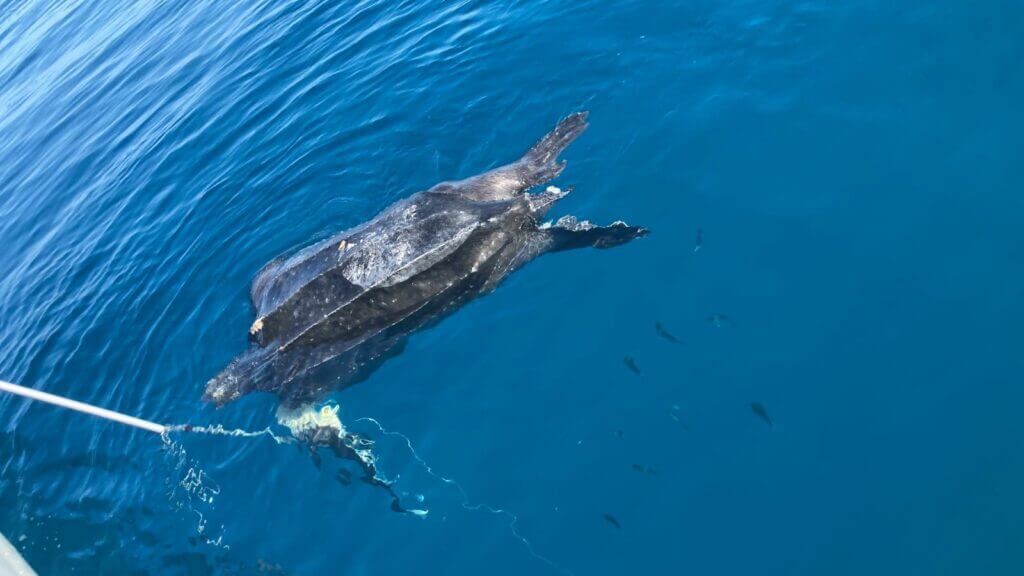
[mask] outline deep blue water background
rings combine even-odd
[[[391,202],[444,179],[466,177],[515,158],[567,112],[591,109],[591,129],[565,153],[570,165],[557,183],[577,187],[553,212],[648,225],[652,236],[617,249],[549,254],[518,272],[495,292],[420,335],[367,381],[336,396],[346,423],[367,415],[407,435],[434,470],[458,481],[473,502],[509,509],[538,554],[577,574],[1020,574],[1024,569],[1024,356],[1020,354],[1024,319],[1024,112],[1024,7],[1017,1],[852,2],[741,0],[662,2],[97,2],[0,0],[0,377],[159,421],[260,429],[273,423],[274,398],[254,395],[218,411],[199,402],[204,383],[247,345],[249,282],[261,265],[279,254],[363,221]],[[379,437],[380,469],[432,509],[426,520],[392,513],[380,489],[336,483],[332,457],[318,471],[305,454],[262,438],[174,437],[219,490],[213,503],[189,502],[177,484],[185,474],[153,435],[9,397],[0,397],[0,527],[41,573],[235,573],[344,574],[558,574],[513,537],[506,516],[463,509],[458,489],[426,474],[398,438]],[[770,429],[750,411],[753,400],[764,403],[776,424]],[[686,342],[678,347],[656,337],[656,320]],[[719,329],[705,319],[718,312],[732,319]],[[643,372],[634,376],[622,363],[628,354]],[[692,252],[699,227],[705,246]]]

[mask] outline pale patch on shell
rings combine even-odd
[[[263,318],[258,318],[252,325],[249,332],[250,334],[254,335],[258,332],[263,328]]]

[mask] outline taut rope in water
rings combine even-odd
[[[167,426],[74,400],[0,380],[0,390],[16,395],[69,409],[135,427],[162,435],[168,431]]]

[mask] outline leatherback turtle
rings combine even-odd
[[[587,128],[586,111],[568,116],[515,162],[464,180],[443,182],[391,205],[371,220],[292,254],[272,260],[256,275],[250,290],[257,317],[250,330],[251,346],[207,384],[204,399],[220,406],[254,390],[277,393],[285,409],[320,401],[331,390],[344,388],[366,377],[381,362],[400,351],[408,335],[443,318],[473,298],[491,291],[511,272],[543,253],[588,246],[607,249],[647,234],[647,230],[620,221],[601,227],[566,215],[553,223],[541,223],[549,208],[568,193],[552,186],[532,195],[526,192],[557,177],[566,165],[556,157]]]

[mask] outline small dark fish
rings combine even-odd
[[[615,517],[610,514],[605,513],[603,517],[606,521],[617,529],[621,531],[621,525]]]
[[[635,470],[642,473],[650,475],[656,475],[659,473],[656,469],[640,464],[633,464],[632,467]]]
[[[771,427],[775,426],[774,425],[772,420],[768,414],[766,409],[761,403],[757,402],[751,403],[751,408],[754,413],[763,420]]]
[[[723,314],[711,314],[707,319],[707,321],[715,325],[715,327],[720,328],[727,324],[731,324],[731,319],[727,315]]]
[[[624,431],[620,430],[617,430],[615,433],[616,437],[620,439],[622,439],[624,436]]]
[[[656,332],[659,336],[668,341],[674,343],[680,343],[679,339],[667,331],[663,325],[659,322],[656,322],[655,327]]]
[[[698,229],[697,231],[695,244],[694,248],[694,252],[698,252],[701,248],[703,243],[703,233],[702,229]]]
[[[257,568],[258,572],[262,573],[277,574],[285,574],[284,570],[280,564],[273,564],[262,559],[257,559]]]
[[[343,468],[338,470],[336,474],[335,479],[344,486],[351,486],[352,476],[351,472]]]
[[[626,366],[633,372],[637,374],[641,373],[636,363],[635,359],[629,356],[625,356],[623,361]]]

